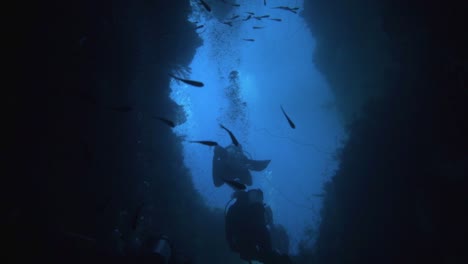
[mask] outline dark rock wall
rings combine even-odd
[[[184,167],[180,140],[162,123],[152,119],[152,115],[164,116],[178,123],[183,121],[180,107],[170,100],[169,78],[167,74],[174,67],[179,68],[189,64],[198,46],[202,44],[195,32],[194,27],[185,20],[191,10],[188,0],[172,1],[44,1],[14,8],[8,17],[10,21],[7,63],[10,67],[8,78],[14,86],[4,86],[6,96],[5,155],[4,192],[6,204],[5,224],[7,232],[5,238],[11,251],[20,255],[26,250],[31,255],[73,255],[77,253],[126,254],[134,249],[133,245],[153,235],[166,234],[171,238],[178,252],[195,260],[213,262],[229,261],[229,257],[235,259],[225,244],[222,212],[212,212],[203,205],[200,195],[194,190],[188,170]],[[119,229],[121,237],[115,235],[114,229]],[[135,217],[141,206],[139,214],[144,217]]]
[[[467,83],[468,69],[467,65],[466,10],[461,2],[401,1],[315,1],[306,1],[303,14],[318,42],[314,59],[331,84],[348,127],[349,139],[339,155],[341,163],[339,170],[327,186],[320,230],[314,253],[303,257],[321,263],[463,263],[467,256],[464,236],[467,232],[467,206],[468,172]]]

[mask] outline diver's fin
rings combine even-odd
[[[255,171],[261,171],[265,169],[269,164],[272,161],[270,160],[250,160],[250,159],[246,161],[246,165],[247,169]]]
[[[228,132],[229,135],[231,139],[232,144],[236,145],[234,146],[239,146],[239,142],[238,141],[234,135],[231,131],[221,124],[220,123],[220,127]]]

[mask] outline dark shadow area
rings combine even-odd
[[[185,118],[182,108],[169,99],[169,72],[189,64],[197,47],[202,44],[195,32],[195,26],[186,21],[191,8],[188,1],[119,1],[43,1],[16,7],[10,14],[12,26],[9,31],[7,63],[11,87],[4,86],[7,115],[4,127],[4,184],[5,217],[1,220],[5,229],[5,249],[13,258],[30,257],[72,257],[79,255],[137,255],[147,240],[165,233],[170,239],[177,254],[197,263],[231,263],[239,259],[229,250],[224,238],[224,217],[222,211],[213,211],[205,207],[199,194],[195,191],[188,171],[183,164],[181,140],[171,132],[171,128],[153,117],[161,116],[180,124]]]
[[[303,263],[463,263],[467,260],[466,241],[467,226],[468,154],[467,102],[468,96],[467,83],[468,69],[467,65],[466,10],[463,3],[458,1],[435,2],[431,1],[317,1],[306,1],[303,14],[317,40],[317,49],[314,59],[331,84],[348,124],[349,140],[338,155],[341,162],[338,172],[324,188],[326,194],[322,211],[322,220],[315,249],[302,248],[302,254],[296,261]]]
[[[88,1],[79,1],[42,1],[31,4],[20,3],[7,14],[5,52],[6,78],[3,86],[4,96],[2,193],[5,209],[1,222],[4,229],[4,249],[13,259],[47,257],[72,259],[78,255],[139,255],[148,241],[163,234],[169,236],[177,257],[197,263],[238,263],[239,257],[230,251],[224,236],[224,212],[207,208],[193,186],[189,172],[183,164],[181,140],[172,133],[170,127],[153,117],[160,116],[179,124],[185,120],[182,108],[169,99],[169,71],[184,71],[201,42],[194,31],[196,26],[188,23],[189,2],[184,0],[164,1]],[[326,184],[321,226],[314,249],[303,246],[296,263],[466,263],[466,248],[468,191],[467,67],[466,10],[461,2],[450,1],[436,4],[428,1],[352,1],[306,0],[303,13],[317,41],[315,61],[332,86],[345,121],[349,126],[349,140],[338,156],[342,164],[336,175]],[[228,12],[224,6],[219,16]]]

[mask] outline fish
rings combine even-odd
[[[270,9],[278,9],[289,10],[290,8],[286,6],[276,6],[278,7],[273,7]]]
[[[200,25],[195,28],[195,29],[199,29],[204,27],[204,25]]]
[[[256,40],[254,39],[249,38],[245,39],[245,38],[241,40],[253,42]]]
[[[205,141],[201,140],[203,141],[188,141],[191,143],[197,143],[209,146],[218,146],[218,143],[213,141]]]
[[[259,18],[268,18],[271,16],[269,15],[262,15],[264,16],[259,16]]]
[[[211,8],[205,1],[201,0],[199,0],[200,2],[208,12],[211,12]]]
[[[275,21],[280,22],[283,20],[279,18],[270,18],[270,20],[274,20]]]
[[[236,181],[232,180],[223,179],[223,181],[231,187],[236,190],[244,190],[246,189],[246,185],[243,184]]]
[[[297,10],[296,12],[297,9],[285,6],[278,6],[276,7],[271,8],[274,9],[280,9],[293,12],[293,13],[297,14]]]
[[[261,17],[259,16],[255,16],[252,18],[258,19],[256,20],[261,20]]]
[[[141,212],[144,206],[144,202],[139,206],[138,207],[135,213],[134,217],[132,221],[132,229],[135,230],[136,230],[136,229],[138,225],[138,220],[140,220],[141,216]]]
[[[261,29],[265,27],[261,26],[254,26],[251,28],[256,29]]]
[[[236,146],[239,146],[239,142],[238,141],[235,137],[233,133],[231,131],[221,124],[220,123],[220,127],[228,132],[229,135],[233,144]]]
[[[232,22],[230,21],[226,21],[228,22],[221,22],[224,24],[228,25],[232,27]]]
[[[267,2],[266,4],[266,0],[264,0],[264,6],[266,6]]]
[[[256,14],[253,12],[244,12],[252,16]]]
[[[202,82],[191,80],[181,78],[173,75],[169,73],[168,75],[173,78],[179,81],[181,81],[189,85],[197,87],[204,87],[204,84]]]
[[[133,111],[133,108],[131,106],[127,106],[123,105],[123,106],[110,107],[111,110],[118,112],[129,112]]]
[[[152,116],[153,119],[157,119],[161,121],[172,128],[174,128],[176,126],[174,122],[168,119],[161,117],[156,116]]]
[[[244,20],[243,18],[243,21],[246,21],[252,18],[252,15],[247,16]]]
[[[232,6],[236,7],[240,7],[240,4],[232,4]]]
[[[280,104],[281,109],[289,124],[291,128],[295,129],[296,127],[292,120],[290,119],[286,113],[281,105]]]
[[[234,15],[236,16],[231,17],[231,20],[233,20],[239,17],[239,15]]]

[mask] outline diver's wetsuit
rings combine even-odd
[[[247,158],[243,151],[241,146],[236,146],[231,144],[225,148],[220,146],[214,146],[213,167],[213,182],[216,187],[218,187],[224,184],[224,180],[234,180],[238,179],[239,183],[241,183],[250,186],[252,185],[252,178],[250,170],[257,171],[261,171],[265,169],[271,161],[269,160],[254,160]]]
[[[239,253],[242,259],[247,260],[263,260],[268,253],[272,251],[270,235],[265,223],[265,209],[263,203],[249,203],[247,196],[247,192],[240,192],[236,202],[230,207],[226,216],[226,237],[232,250]]]

